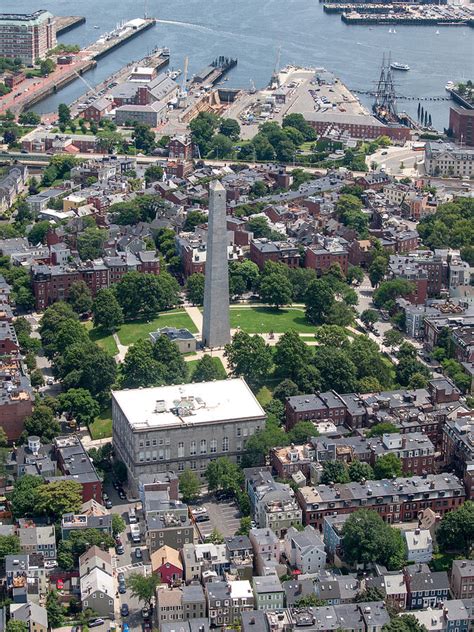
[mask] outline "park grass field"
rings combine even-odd
[[[240,329],[249,333],[268,333],[272,331],[275,333],[283,333],[291,329],[293,329],[300,333],[315,333],[316,327],[310,324],[306,318],[303,308],[293,307],[277,309],[272,307],[254,306],[245,307],[243,306],[231,306],[230,313],[231,328],[235,329],[239,327]]]
[[[191,360],[186,362],[187,365],[189,369],[189,380],[191,380],[199,359],[194,359],[196,360]],[[225,369],[221,360],[219,357],[212,357],[212,359],[215,365],[221,368],[225,371]]]
[[[122,344],[128,346],[142,339],[146,339],[149,333],[163,327],[187,328],[192,333],[197,333],[197,329],[192,320],[184,310],[173,310],[175,311],[163,312],[153,319],[149,321],[139,320],[128,322],[122,325],[117,331],[118,338]]]
[[[93,423],[89,425],[89,430],[92,440],[108,438],[112,436],[112,412],[110,406],[97,416]]]
[[[88,330],[89,338],[99,346],[106,351],[111,355],[114,356],[118,353],[118,349],[114,339],[112,335],[102,331],[101,329],[97,329],[93,327],[92,321],[87,321],[85,324],[86,329]]]

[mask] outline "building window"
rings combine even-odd
[[[207,443],[206,439],[201,439],[200,444],[200,453],[202,454],[206,454],[207,452]]]
[[[178,445],[178,457],[184,457],[184,442],[179,442]]]
[[[217,451],[217,440],[215,439],[211,439],[210,444],[210,452],[212,453],[216,453]]]
[[[196,453],[196,441],[192,440],[190,444],[190,455],[195,455]]]
[[[228,437],[223,437],[222,442],[222,450],[223,452],[227,452],[229,449],[229,441]]]
[[[184,471],[184,464],[185,463],[182,462],[178,463],[178,471]]]

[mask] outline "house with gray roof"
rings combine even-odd
[[[55,529],[54,525],[43,526],[28,525],[18,528],[18,534],[20,541],[20,548],[23,553],[39,553],[43,555],[45,559],[51,560],[56,558],[56,544]]]
[[[30,632],[48,632],[48,617],[46,608],[32,602],[28,602],[23,604],[10,604],[10,615],[13,620],[20,621],[26,623]]]
[[[276,574],[275,575],[263,576],[254,576],[252,580],[252,584],[255,600],[255,605],[257,610],[282,611],[285,605],[285,592],[280,580]]]
[[[302,532],[292,527],[288,530],[284,538],[284,549],[286,557],[291,566],[306,574],[315,573],[324,568],[326,563],[326,554],[324,544],[318,532],[312,527],[307,525]]]

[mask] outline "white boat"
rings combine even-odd
[[[449,92],[454,89],[455,85],[456,84],[452,81],[448,81],[446,85],[445,86],[445,90]]]
[[[94,29],[100,29],[100,28],[97,24],[96,26],[95,24]]]
[[[389,32],[390,33],[392,33],[392,29],[390,27]]]
[[[440,34],[440,31],[438,30],[436,30],[435,34],[438,35]]]
[[[391,64],[391,68],[395,70],[406,71],[410,70],[410,68],[408,65],[399,63],[397,62],[392,62]]]
[[[396,30],[394,28],[393,30],[393,34],[396,34]]]

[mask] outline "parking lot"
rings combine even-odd
[[[206,539],[214,529],[218,530],[224,537],[233,536],[239,528],[241,515],[238,507],[234,501],[228,500],[217,501],[214,496],[204,497],[202,502],[195,507],[205,507],[209,516],[209,520],[205,522],[197,522],[196,525],[202,537]]]

